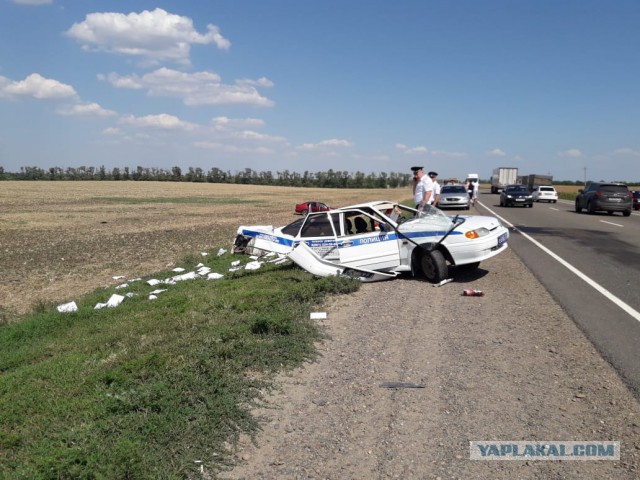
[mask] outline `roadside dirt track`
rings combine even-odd
[[[471,274],[451,270],[455,281],[439,288],[410,278],[363,285],[359,292],[327,306],[328,319],[323,322],[331,339],[320,345],[321,359],[280,377],[280,391],[266,397],[268,407],[259,412],[268,420],[254,443],[244,438],[236,453],[240,466],[219,475],[226,479],[412,479],[561,478],[636,479],[640,477],[640,405],[615,373],[512,251],[506,251]],[[473,461],[468,458],[470,440],[519,441],[621,441],[621,461]],[[382,389],[379,384],[397,381],[424,384],[425,388]],[[464,288],[476,288],[485,291],[485,297],[461,297]]]

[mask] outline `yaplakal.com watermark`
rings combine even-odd
[[[590,460],[620,460],[620,442],[596,441],[470,441],[470,459],[475,460],[579,460],[583,461]]]

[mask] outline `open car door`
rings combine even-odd
[[[339,257],[339,261],[342,266],[354,268],[361,268],[369,270],[384,270],[397,267],[400,262],[400,254],[397,233],[381,231],[379,227],[379,220],[359,209],[331,214],[340,216],[340,221],[343,227],[337,242]]]

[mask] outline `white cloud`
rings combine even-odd
[[[614,154],[624,156],[640,157],[640,152],[632,149],[630,148],[619,148],[614,151]]]
[[[302,150],[311,150],[324,149],[334,147],[344,148],[353,146],[353,144],[347,140],[335,139],[328,139],[330,140],[325,140],[318,143],[308,143],[300,145],[298,148]]]
[[[113,86],[119,88],[146,89],[148,96],[179,98],[188,106],[216,105],[224,105],[237,104],[260,107],[273,107],[274,102],[261,95],[254,86],[249,84],[244,80],[233,85],[223,84],[219,75],[212,72],[201,72],[187,73],[163,67],[144,75],[120,76],[114,73],[107,75],[99,75],[99,79],[107,81]]]
[[[411,148],[403,144],[399,143],[397,143],[396,145],[395,143],[395,148],[403,151],[404,154],[411,155],[425,155],[427,154],[429,150],[424,146],[411,147]]]
[[[203,141],[199,142],[193,142],[195,147],[204,149],[221,151],[227,153],[242,153],[265,154],[270,154],[275,152],[273,150],[265,147],[252,148],[226,144],[215,142],[210,142]]]
[[[197,125],[187,122],[181,120],[175,116],[167,114],[160,114],[156,115],[149,115],[140,117],[136,117],[132,115],[123,116],[120,120],[120,124],[128,125],[140,128],[146,128],[166,130],[182,130],[184,131],[197,129]]]
[[[224,116],[220,116],[212,119],[212,123],[217,130],[221,130],[238,128],[257,127],[263,127],[265,124],[264,120],[256,118],[229,118]]]
[[[39,99],[64,99],[77,97],[76,91],[70,86],[53,79],[48,79],[35,72],[21,81],[14,82],[4,77],[0,77],[0,98],[29,97]]]
[[[580,157],[582,156],[582,152],[578,149],[574,148],[561,152],[558,152],[558,155],[562,157],[568,157],[575,158]]]
[[[119,135],[122,133],[121,129],[113,127],[111,127],[104,129],[102,132],[103,135],[107,135],[114,136]]]
[[[232,137],[243,140],[260,141],[271,142],[275,142],[279,143],[282,142],[286,142],[286,138],[278,136],[274,136],[263,134],[253,131],[248,130],[244,130],[244,131],[232,133]]]
[[[53,0],[13,0],[13,3],[21,5],[39,6],[40,5],[48,5],[53,3]]]
[[[408,148],[403,152],[407,155],[425,155],[430,151],[424,146],[417,146],[419,147]]]
[[[500,148],[496,148],[488,152],[488,155],[492,156],[501,157],[506,156],[506,153],[502,150]]]
[[[190,49],[192,44],[207,44],[214,43],[220,50],[228,50],[231,43],[221,35],[217,26],[207,24],[207,34],[201,34],[196,31],[190,18],[169,13],[161,8],[150,11],[146,10],[140,13],[133,12],[128,15],[114,12],[94,13],[87,14],[83,22],[73,24],[66,34],[81,44],[84,50],[111,53],[137,57],[151,64],[156,64],[162,61],[173,61],[180,64],[189,64]]]
[[[98,104],[94,102],[95,103],[77,104],[67,107],[61,107],[58,111],[59,114],[67,116],[103,117],[113,116],[117,113],[113,111],[105,109]]]
[[[456,158],[461,158],[466,157],[466,154],[462,152],[458,152],[438,151],[433,151],[432,150],[431,155],[435,157]]]

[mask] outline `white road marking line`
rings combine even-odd
[[[514,225],[509,222],[505,219],[497,214],[481,202],[477,202],[507,225],[516,230],[525,238],[532,242],[536,246],[549,255],[589,285],[623,310],[640,323],[640,313],[636,310],[599,284],[583,273],[568,262],[540,243]]]
[[[549,209],[557,211],[559,211],[559,209],[554,207],[549,207]]]
[[[606,224],[608,224],[620,227],[624,227],[624,225],[614,223],[602,220],[599,221]]]

